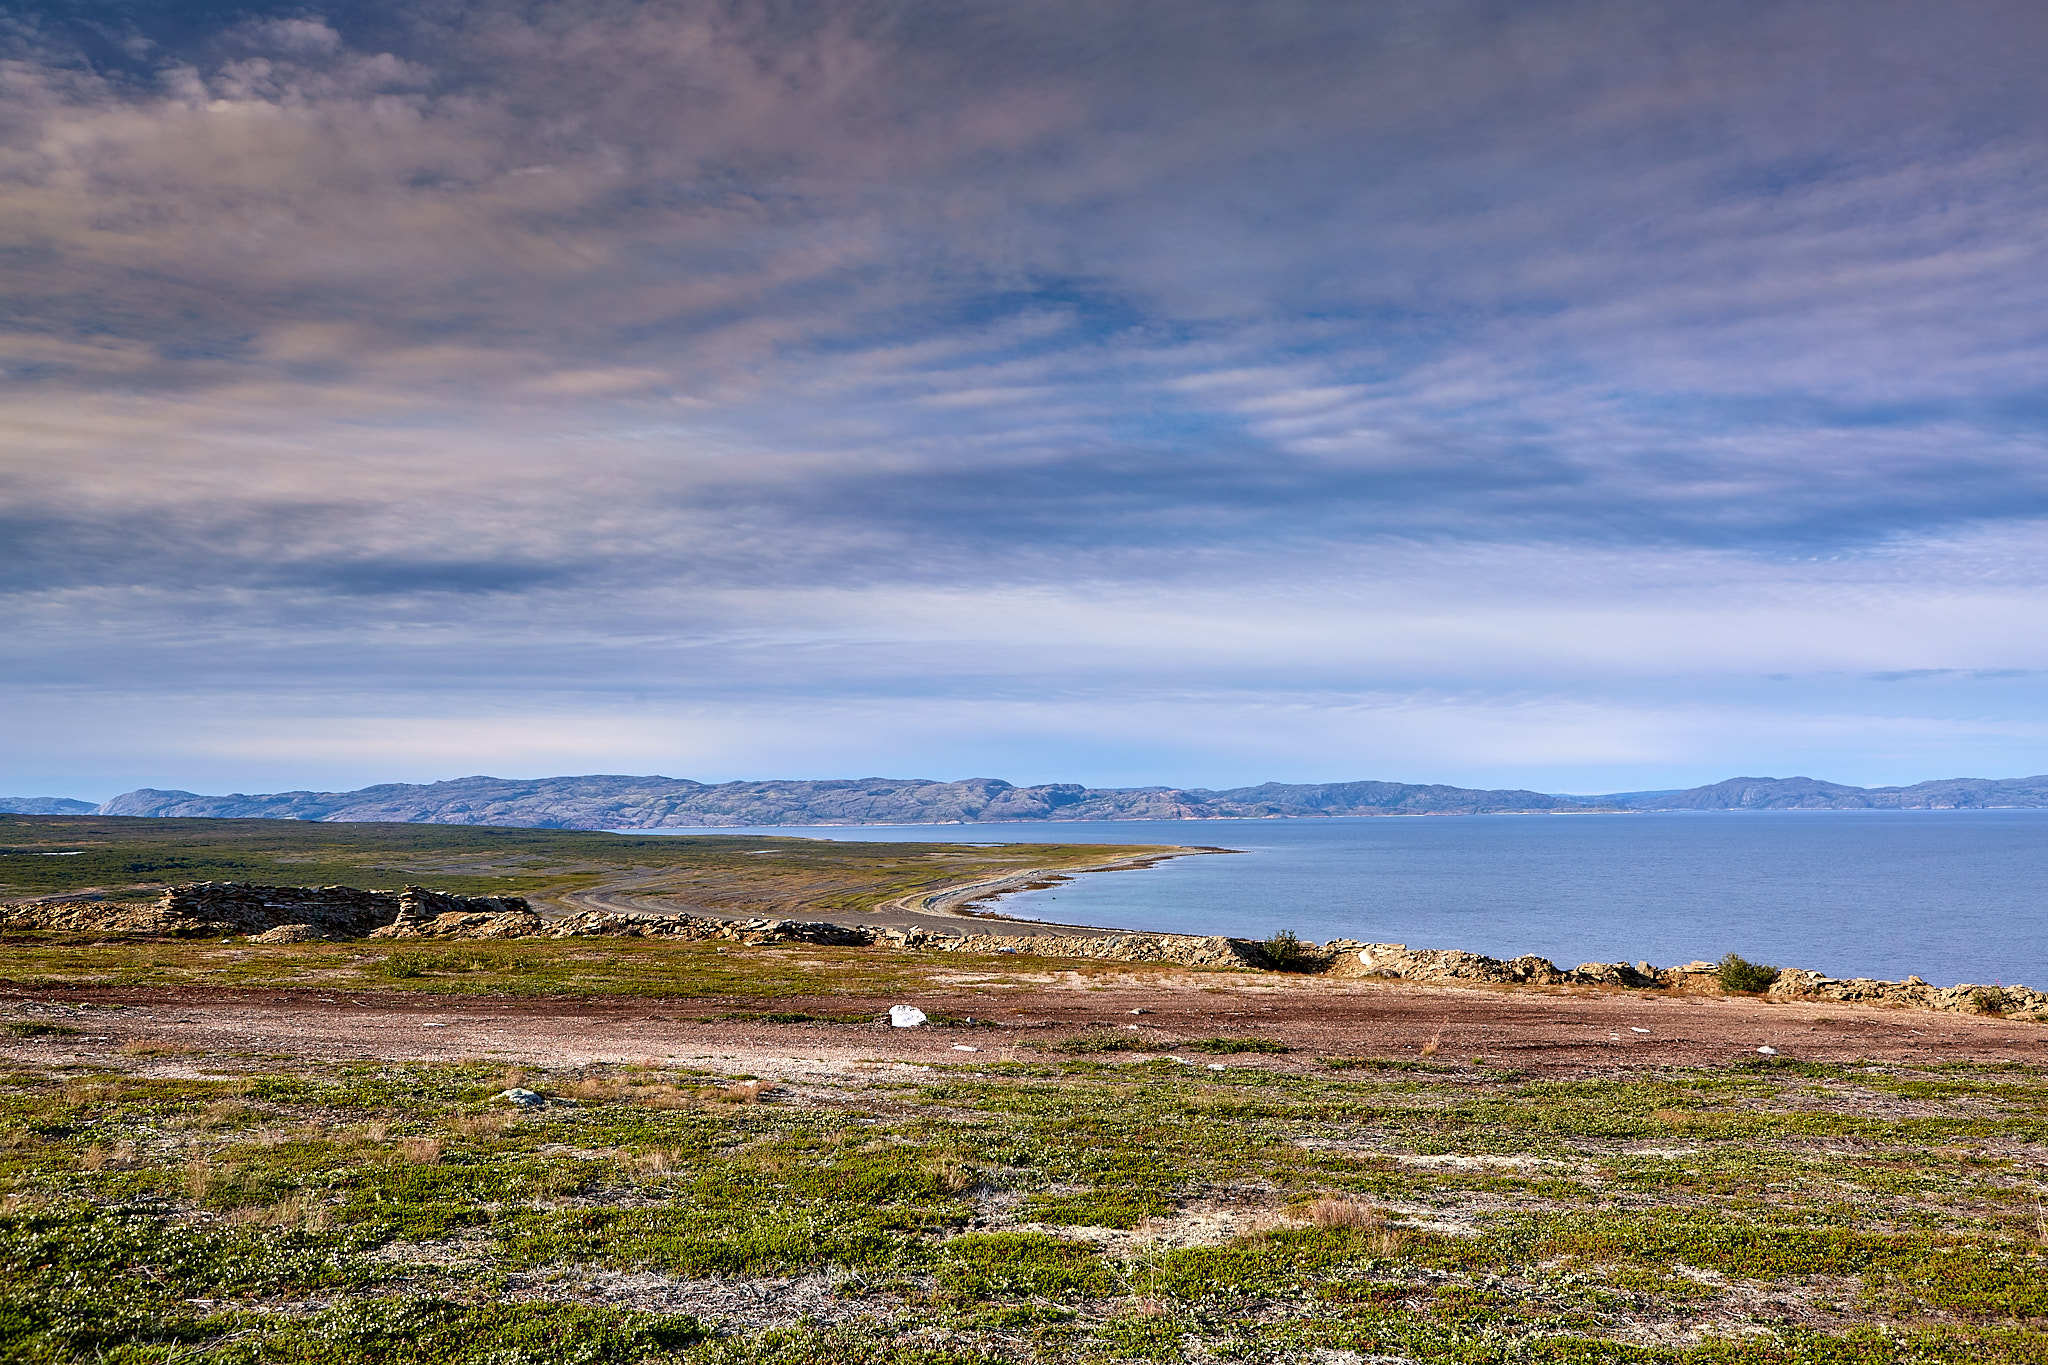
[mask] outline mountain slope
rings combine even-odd
[[[96,812],[98,808],[94,803],[62,797],[0,797],[0,813],[53,815],[58,814],[88,814]]]
[[[1685,791],[1597,798],[1593,799],[1636,810],[1722,810],[1975,809],[2048,806],[2048,775],[2008,779],[1953,778],[1929,781],[1902,787],[1858,788],[1801,777],[1780,779],[1741,777]]]
[[[520,781],[478,776],[424,785],[386,784],[353,791],[214,796],[144,788],[113,799],[97,810],[112,815],[442,823],[597,829],[853,824],[909,824],[1136,819],[1285,818],[1521,812],[2048,808],[2048,776],[2010,779],[1942,779],[1906,787],[1860,788],[1805,778],[1737,778],[1689,790],[1577,796],[1374,781],[1319,784],[1270,783],[1221,790],[1164,788],[1095,789],[1068,783],[1021,787],[996,779],[939,780],[877,779],[708,783],[657,776],[593,775]]]
[[[1163,788],[1093,789],[1071,784],[1018,787],[998,779],[940,781],[884,779],[737,782],[708,785],[684,779],[596,775],[520,781],[478,776],[427,785],[386,784],[351,792],[303,792],[218,796],[144,789],[113,798],[98,813],[120,815],[458,823],[601,829],[759,825],[980,822],[1014,820],[1169,819],[1584,809],[1584,801],[1520,791],[1486,791],[1378,782],[1307,785],[1272,784],[1220,791]]]

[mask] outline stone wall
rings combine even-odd
[[[0,909],[0,927],[174,936],[275,935],[274,940],[362,937],[407,915],[420,919],[449,913],[532,914],[523,898],[466,898],[410,885],[402,890],[366,890],[341,886],[297,887],[231,882],[203,882],[170,887],[151,905],[83,901],[17,904]]]
[[[1410,949],[1406,945],[1345,940],[1299,945],[1289,964],[1271,963],[1262,944],[1241,939],[1141,933],[1019,936],[977,930],[955,933],[785,920],[732,921],[682,914],[662,916],[590,911],[546,921],[521,897],[465,897],[409,885],[399,891],[267,886],[232,882],[205,882],[171,888],[152,906],[85,901],[0,905],[0,927],[191,936],[249,934],[274,942],[353,937],[487,939],[623,936],[726,941],[753,944],[799,943],[1237,968],[1282,966],[1342,977],[1371,977],[1426,982],[1720,991],[1713,964],[1699,962],[1665,969],[1643,963],[1585,963],[1569,970],[1534,955],[1505,960],[1453,949]],[[1966,985],[1936,989],[1915,976],[1899,981],[1831,977],[1803,969],[1784,969],[1766,993],[1767,998],[1885,1005],[2048,1021],[2048,993],[2021,987]]]
[[[1715,964],[1699,962],[1660,969],[1647,963],[1587,963],[1567,971],[1542,958],[1530,956],[1505,961],[1456,949],[1410,949],[1400,944],[1335,942],[1322,947],[1337,950],[1328,969],[1332,974],[1421,981],[1513,984],[1596,985],[1720,992]],[[1772,1000],[1806,1000],[1885,1005],[1962,1013],[1998,1014],[2013,1018],[2048,1021],[2048,993],[2021,986],[1961,985],[1937,989],[1916,976],[1899,981],[1860,978],[1837,979],[1806,969],[1783,969],[1764,995]]]

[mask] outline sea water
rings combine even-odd
[[[1468,949],[1503,958],[1533,952],[1568,966],[1584,961],[1645,960],[1664,966],[1736,952],[1753,960],[1851,975],[2048,986],[2048,811],[1906,811],[1412,817],[1305,820],[1126,821],[689,830],[672,833],[789,835],[844,840],[969,843],[1022,842],[1216,845],[1237,853],[1170,860],[1150,869],[1087,875],[1046,890],[1005,896],[999,910],[1020,917],[1117,928],[1260,937],[1285,929],[1305,939],[1349,938]]]

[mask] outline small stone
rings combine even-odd
[[[891,1007],[888,1014],[888,1020],[891,1026],[899,1028],[920,1027],[928,1023],[928,1016],[921,1010],[913,1006],[899,1004]]]
[[[516,1107],[529,1109],[545,1107],[548,1101],[545,1096],[529,1089],[514,1087],[501,1092],[495,1098],[508,1102]]]

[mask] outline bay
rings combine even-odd
[[[1005,897],[1000,911],[1025,918],[1128,929],[1260,937],[1285,929],[1307,939],[1349,938],[1468,949],[1503,958],[1533,952],[1568,966],[1582,961],[1645,960],[1664,965],[1736,952],[1755,960],[1851,975],[2048,986],[2048,811],[1779,812],[1266,820],[1132,821],[687,830],[664,833],[784,835],[845,840],[971,843],[1028,842],[1221,845],[1238,853],[1171,860],[1151,869],[1087,875],[1053,888]]]

